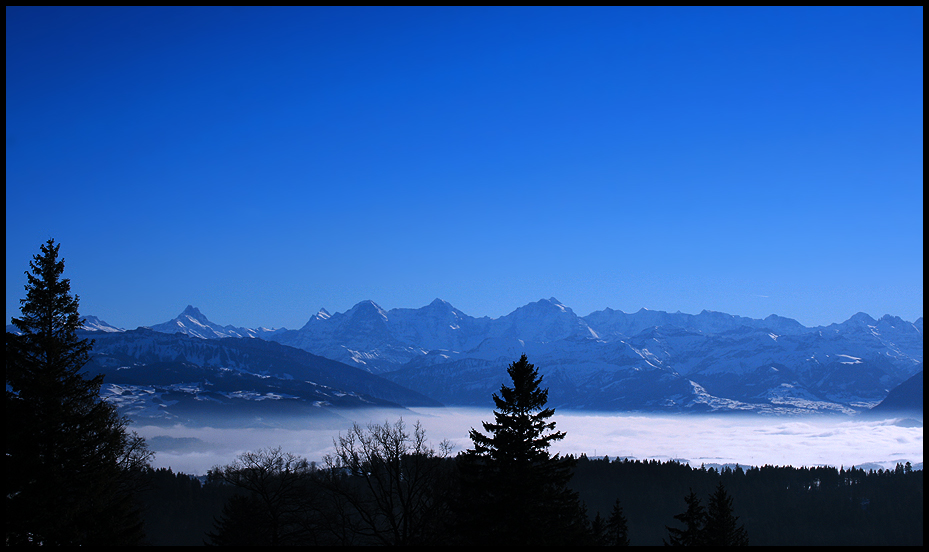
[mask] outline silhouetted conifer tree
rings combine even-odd
[[[743,526],[737,524],[738,518],[733,514],[732,499],[726,491],[721,481],[708,502],[704,535],[704,544],[714,546],[748,546],[748,536]]]
[[[487,435],[473,429],[469,432],[475,446],[462,456],[462,515],[465,522],[465,541],[469,537],[484,543],[505,544],[578,544],[589,537],[586,518],[575,493],[567,487],[576,460],[570,457],[552,456],[548,450],[551,443],[564,438],[565,432],[554,432],[553,409],[546,407],[548,390],[540,387],[542,378],[523,354],[519,361],[513,362],[507,370],[513,386],[502,385],[499,394],[492,395],[496,406],[493,423],[482,422]]]
[[[606,534],[607,529],[606,526],[606,522],[598,512],[591,523],[590,530],[593,541],[598,545],[604,545],[608,544],[608,538]]]
[[[679,546],[700,546],[704,544],[704,530],[706,522],[706,511],[695,494],[692,489],[689,494],[684,498],[687,505],[687,510],[673,517],[684,524],[684,529],[679,529],[665,526],[669,533],[669,538],[665,543],[666,545]]]
[[[607,522],[607,529],[606,534],[608,538],[607,544],[611,546],[629,546],[630,542],[628,536],[628,525],[619,500],[617,498]]]
[[[92,342],[75,337],[81,322],[78,297],[70,295],[70,281],[63,278],[64,261],[58,259],[59,246],[50,238],[30,264],[31,273],[27,271],[26,298],[20,301],[22,316],[11,321],[21,334],[6,333],[6,386],[5,397],[6,425],[6,544],[85,545],[138,543],[142,536],[141,519],[131,499],[130,471],[145,466],[150,456],[141,437],[126,432],[127,419],[120,417],[115,407],[99,398],[103,377],[85,378],[81,371],[89,359]]]

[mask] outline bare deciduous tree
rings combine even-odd
[[[309,513],[312,509],[313,488],[310,476],[316,467],[305,459],[290,453],[285,453],[278,447],[243,453],[232,464],[211,469],[208,475],[211,481],[221,482],[235,486],[245,492],[241,499],[229,503],[217,525],[217,532],[210,535],[215,544],[251,544],[290,545],[307,544],[313,539]]]
[[[453,480],[447,472],[453,465],[452,460],[444,461],[451,453],[452,446],[447,440],[440,443],[438,453],[426,442],[425,432],[418,421],[411,436],[401,418],[392,425],[385,421],[383,425],[370,424],[365,429],[355,423],[350,431],[334,440],[335,453],[324,458],[328,487],[343,509],[342,527],[352,529],[346,532],[362,537],[363,541],[357,544],[373,543],[392,545],[434,543],[438,538],[435,532],[441,527],[448,512],[446,500],[449,482]]]

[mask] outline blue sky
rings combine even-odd
[[[424,306],[438,296],[472,316],[501,316],[529,302],[554,296],[582,316],[607,307],[633,313],[641,308],[696,313],[706,309],[759,318],[775,313],[810,326],[840,322],[859,311],[914,320],[923,315],[923,8],[541,8],[7,8],[6,311],[16,317],[30,258],[50,236],[60,242],[68,277],[85,313],[126,328],[165,322],[193,303],[215,322],[239,326],[300,327],[321,307],[336,313],[368,298],[387,308]]]

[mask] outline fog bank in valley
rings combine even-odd
[[[567,432],[566,438],[552,447],[553,452],[629,458],[685,461],[694,466],[719,464],[812,466],[819,465],[872,468],[891,468],[897,463],[910,462],[921,470],[923,459],[923,430],[921,422],[906,419],[864,420],[848,417],[811,416],[805,417],[674,416],[625,413],[595,413],[555,411],[556,430]],[[410,410],[368,410],[340,412],[342,419],[261,421],[237,429],[204,427],[134,425],[130,427],[145,438],[156,455],[153,465],[191,474],[204,475],[210,467],[230,463],[237,455],[250,450],[279,446],[284,450],[317,462],[333,451],[333,439],[355,422],[360,424],[394,422],[401,416],[411,432],[414,424],[420,421],[433,447],[445,438],[455,445],[455,453],[471,448],[470,428],[482,430],[481,421],[493,421],[492,410],[472,408],[418,408]]]

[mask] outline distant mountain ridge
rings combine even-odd
[[[632,314],[608,308],[580,317],[556,299],[550,298],[527,304],[504,316],[494,319],[487,317],[476,318],[465,314],[440,298],[419,309],[397,308],[386,311],[371,300],[361,301],[344,313],[331,314],[323,307],[299,330],[233,327],[213,323],[196,307],[189,305],[174,319],[147,327],[162,333],[181,333],[206,339],[229,337],[261,337],[288,332],[292,339],[296,332],[305,336],[350,333],[367,336],[373,335],[379,318],[383,337],[429,350],[467,348],[475,333],[488,332],[487,337],[505,334],[524,340],[552,340],[567,337],[566,329],[574,326],[574,333],[604,339],[632,337],[649,328],[660,326],[673,326],[708,334],[725,332],[744,326],[775,331],[782,335],[805,333],[824,330],[835,331],[854,325],[913,328],[921,341],[923,317],[912,323],[888,314],[877,320],[860,311],[844,322],[825,326],[807,327],[792,319],[773,314],[763,319],[755,319],[714,311],[705,310],[698,314],[672,313],[642,309]],[[549,326],[549,335],[532,335],[525,332],[540,332],[539,317],[549,317],[564,314],[562,332]],[[90,331],[125,331],[90,315],[85,317],[84,329]],[[355,332],[335,331],[334,326],[356,325]],[[368,320],[374,314],[376,319]]]
[[[448,405],[486,405],[502,383],[506,366],[525,352],[550,385],[550,399],[556,407],[593,410],[630,410],[684,412],[762,412],[778,414],[812,412],[860,413],[885,399],[889,391],[923,369],[923,318],[911,323],[889,314],[876,320],[862,312],[843,322],[809,329],[795,320],[774,315],[759,320],[706,310],[696,315],[643,310],[631,314],[607,308],[581,318],[554,297],[529,303],[498,319],[470,317],[440,298],[421,308],[385,310],[372,301],[362,301],[343,313],[332,314],[322,308],[298,330],[253,330],[213,324],[197,309],[189,305],[176,319],[150,327],[157,332],[182,334],[203,339],[230,337],[269,340],[362,369]],[[93,317],[87,317],[86,329],[112,332],[116,329]]]
[[[810,412],[858,412],[876,404],[895,386],[922,368],[922,322],[910,323],[889,315],[876,320],[861,312],[844,323],[810,329],[779,315],[759,320],[708,311],[695,315],[644,310],[631,314],[608,309],[581,318],[555,298],[533,302],[497,319],[469,317],[440,299],[421,309],[383,309],[371,301],[361,302],[347,312],[313,317],[302,329],[283,331],[269,339],[362,367],[447,404],[486,405],[501,383],[502,368],[525,352],[550,384],[550,397],[555,406],[593,410],[621,410],[795,413]]]

